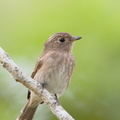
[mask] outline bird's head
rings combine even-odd
[[[71,51],[74,41],[81,39],[83,37],[76,37],[71,35],[71,34],[64,32],[59,32],[61,33],[52,34],[54,35],[50,36],[48,40],[46,41],[45,46],[45,50],[55,50],[58,51],[56,50],[65,51],[69,51],[67,52]]]

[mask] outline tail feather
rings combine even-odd
[[[24,108],[21,112],[21,115],[16,119],[19,120],[32,120],[36,110],[38,106],[37,104],[37,106],[33,106],[29,105],[29,99],[28,101]]]

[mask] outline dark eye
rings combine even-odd
[[[59,40],[60,42],[64,42],[66,40],[64,38],[60,38]]]

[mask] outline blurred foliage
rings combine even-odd
[[[62,106],[77,120],[120,120],[120,55],[120,0],[102,0],[98,1],[94,0],[56,0],[33,0],[0,0],[0,45],[27,74],[30,75],[33,69],[37,59],[41,54],[43,50],[43,45],[49,36],[57,32],[68,32],[74,35],[84,37],[81,40],[76,42],[74,46],[73,52],[75,56],[76,60],[76,65],[75,69],[70,86],[64,95],[60,99]],[[26,101],[27,89],[20,84],[15,82],[7,72],[0,66],[0,120],[13,120],[17,118],[20,112]],[[58,120],[49,110],[45,105],[41,105],[37,111],[34,120]]]

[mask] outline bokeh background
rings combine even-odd
[[[21,68],[29,75],[30,75],[38,58],[41,54],[43,50],[43,45],[48,38],[48,37],[57,32],[68,32],[74,35],[83,37],[81,40],[76,42],[73,49],[73,52],[76,59],[76,65],[70,86],[65,93],[60,99],[61,105],[77,120],[120,120],[120,1],[118,0],[53,0],[0,0],[0,45]],[[26,102],[26,98],[27,90],[24,86],[19,83],[15,82],[13,78],[0,66],[0,120],[15,120],[20,113],[20,111]],[[58,120],[51,112],[46,105],[41,105],[37,111],[35,115],[34,120]]]

